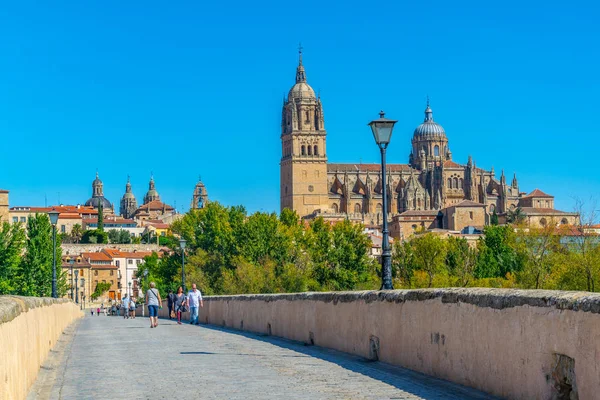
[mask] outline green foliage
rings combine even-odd
[[[450,274],[456,278],[456,285],[461,286],[468,286],[473,277],[475,267],[477,260],[477,251],[470,247],[466,239],[452,236],[448,238],[447,245],[446,263]]]
[[[16,293],[18,286],[16,285],[20,263],[22,250],[25,244],[26,236],[21,224],[10,224],[7,222],[2,222],[0,226],[0,295],[7,294]]]
[[[484,236],[478,244],[479,255],[474,272],[475,277],[480,278],[503,277],[508,273],[514,273],[522,270],[524,261],[524,256],[516,242],[516,235],[512,226],[488,226],[484,228]]]
[[[110,289],[110,283],[100,282],[96,285],[96,287],[94,291],[91,296],[92,299],[96,299],[100,297],[103,294]]]
[[[442,239],[430,233],[426,233],[412,240],[414,259],[416,267],[427,274],[427,287],[432,287],[433,281],[436,274],[447,272],[445,260],[447,250],[446,242]]]
[[[79,224],[74,224],[71,231],[70,235],[72,243],[80,243],[83,235],[83,230],[81,225]]]
[[[110,242],[110,243],[117,244],[127,244],[131,243],[131,237],[130,233],[126,230],[122,229],[119,230],[115,229],[110,229],[107,234]]]
[[[84,232],[82,236],[81,243],[89,243],[93,244],[100,243],[109,243],[109,237],[107,233],[96,229],[97,230],[88,230]]]
[[[101,232],[104,232],[104,227],[103,209],[103,205],[101,200],[99,203],[98,209],[97,222],[97,230]],[[99,242],[102,243],[106,243],[104,242]]]
[[[494,208],[490,223],[491,225],[495,226],[499,225],[499,221],[497,213],[496,214],[496,209]]]

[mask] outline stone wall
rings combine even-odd
[[[346,352],[404,367],[478,389],[503,398],[516,399],[568,399],[569,391],[576,391],[580,399],[593,399],[600,393],[600,295],[584,292],[532,291],[500,289],[442,289],[378,292],[307,293],[297,294],[221,296],[207,297],[200,315],[201,322],[287,338]],[[166,306],[160,312],[166,316]]]
[[[71,302],[64,299],[40,298],[13,296],[0,296],[0,399],[24,399],[37,376],[40,367],[46,358],[49,352],[68,325],[83,315],[78,306]]]
[[[159,246],[155,244],[61,244],[62,252],[63,255],[78,255],[84,252],[98,252],[105,248],[114,249],[126,252],[143,251],[154,251],[158,252]]]

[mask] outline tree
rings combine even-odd
[[[110,283],[102,282],[97,283],[97,284],[95,289],[91,296],[92,299],[97,299],[110,289]]]
[[[17,289],[15,284],[17,279],[22,250],[26,240],[26,236],[21,224],[10,224],[7,222],[0,223],[0,295],[15,293]]]
[[[521,208],[519,207],[518,207],[513,210],[509,210],[506,217],[507,223],[509,223],[517,225],[524,223],[526,218]]]
[[[480,278],[506,277],[507,273],[514,273],[522,270],[523,266],[524,258],[517,245],[513,227],[509,226],[488,226],[484,228],[484,238],[480,239],[477,246],[479,254],[474,272],[475,277]]]
[[[417,268],[424,271],[428,277],[428,287],[432,286],[434,276],[439,273],[444,271],[445,267],[446,245],[445,241],[429,232],[412,240],[411,243],[413,247],[415,261]]]
[[[99,243],[107,243],[109,242],[108,235],[107,233],[102,231],[96,230],[88,230],[83,233],[81,242],[84,243],[90,243],[94,244]]]
[[[83,234],[82,226],[79,224],[74,224],[71,231],[70,235],[72,243],[80,243],[82,238]]]
[[[97,226],[97,230],[100,232],[104,232],[104,228],[103,211],[103,206],[102,201],[100,201],[98,207]]]
[[[499,221],[498,216],[496,212],[496,209],[494,208],[493,212],[491,217],[490,224],[494,226],[499,225]]]
[[[591,200],[591,206],[586,208],[584,202],[577,198],[575,210],[579,216],[577,223],[573,228],[571,233],[576,237],[572,242],[570,248],[573,252],[573,259],[575,266],[585,277],[587,291],[594,292],[600,279],[600,236],[590,228],[598,222],[597,207],[596,201]]]
[[[127,244],[131,243],[131,237],[130,233],[126,230],[122,229],[119,230],[115,229],[111,229],[107,232],[110,243],[121,244]]]
[[[457,278],[459,285],[464,287],[468,285],[473,278],[474,271],[477,260],[477,251],[470,246],[465,238],[460,238],[452,236],[448,238],[447,247],[446,263],[451,274]]]
[[[412,279],[416,265],[413,248],[410,242],[405,241],[403,242],[398,242],[394,244],[394,249],[392,257],[392,263],[393,275],[399,277],[403,286],[410,289],[412,285]]]
[[[27,236],[25,253],[19,266],[17,281],[18,285],[17,292],[22,295],[31,296],[46,297],[51,296],[52,292],[53,247],[52,238],[52,228],[47,214],[37,214],[28,219],[27,226]],[[66,278],[61,269],[61,252],[60,243],[57,239],[56,246],[57,276],[57,289],[59,297],[66,293]]]

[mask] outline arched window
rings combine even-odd
[[[434,150],[434,156],[439,156],[440,154],[440,149],[438,145],[435,145]]]
[[[382,211],[382,204],[380,203],[379,202],[376,206],[376,213],[381,213]]]
[[[318,148],[316,144],[314,147],[314,155],[318,156],[319,155],[318,150]]]
[[[308,149],[308,155],[312,155],[312,148],[309,144]]]
[[[417,227],[417,225],[415,224],[412,225],[412,230],[415,231],[416,231]]]
[[[489,211],[491,215],[492,213],[493,215],[493,213],[495,209],[495,205],[493,204],[491,204],[490,207]]]
[[[360,204],[355,204],[354,209],[354,213],[361,213],[361,208]]]
[[[333,204],[332,204],[331,208],[334,213],[338,213],[338,211],[339,209],[337,204],[335,203]]]
[[[567,225],[568,224],[568,220],[565,218],[564,217],[561,221],[562,226],[563,225]]]
[[[539,223],[541,223],[539,224],[543,227],[546,227],[547,223],[546,219],[545,218],[541,218]]]
[[[453,179],[449,178],[448,179],[447,185],[450,190],[452,187],[452,180]]]
[[[301,155],[306,155],[306,148],[303,144],[301,147]]]
[[[453,186],[454,188],[458,188],[459,187],[458,184],[458,180],[455,176],[453,179]]]
[[[459,181],[459,186],[457,187],[462,188],[464,188],[463,184],[464,186],[464,183],[463,178],[460,178]]]

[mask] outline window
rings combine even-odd
[[[457,187],[461,188],[464,188],[464,183],[463,178],[460,178],[459,181],[459,186]]]
[[[66,233],[66,227],[65,225],[61,225],[61,233]]]
[[[546,200],[546,208],[550,208],[549,202],[550,201]]]
[[[435,145],[434,150],[434,156],[439,156],[440,154],[438,153],[440,153],[439,149],[440,150],[438,145]]]
[[[452,188],[452,179],[450,178],[448,178],[447,184],[448,188]]]
[[[565,218],[564,217],[561,221],[561,224],[565,225],[568,224],[568,220]]]
[[[309,144],[308,149],[308,155],[312,155],[312,148]]]
[[[306,148],[303,144],[301,147],[301,155],[306,155]]]
[[[110,282],[111,286],[114,285],[114,281],[112,279]]]
[[[128,259],[128,264],[132,265],[133,264],[133,260],[132,259]]]
[[[417,225],[415,224],[412,225],[412,230],[415,231],[416,231],[417,227]]]
[[[96,269],[94,272],[94,276],[97,276],[98,275],[98,271]]]
[[[332,204],[331,208],[334,213],[338,213],[339,209],[337,204],[333,203],[335,204]]]
[[[26,217],[20,217],[20,221],[21,223],[25,223],[27,221]]]
[[[459,187],[458,184],[458,178],[454,177],[453,180],[453,187],[457,189]]]
[[[318,148],[316,144],[314,147],[314,155],[318,156],[319,155],[318,150]]]
[[[106,280],[102,280],[102,283],[106,283]]]
[[[541,218],[543,219],[540,219],[540,224],[543,228],[544,227],[547,225],[547,222],[545,218]]]
[[[137,259],[139,260],[136,260],[136,265],[140,265],[141,261],[142,260]]]
[[[471,211],[470,210],[469,215],[470,219],[473,220],[474,218],[474,213]]]
[[[13,223],[18,223],[19,221],[18,217],[13,217]]]
[[[120,267],[120,262],[118,259],[116,262],[116,266],[119,267]]]
[[[84,272],[84,271],[82,268],[80,271],[80,276],[83,276]]]
[[[112,269],[110,272],[110,276],[113,276],[114,275],[114,271]]]
[[[355,204],[354,209],[354,213],[361,213],[361,208],[360,204]]]
[[[376,211],[377,213],[381,213],[382,211],[382,204],[380,203],[379,202],[376,206]]]

